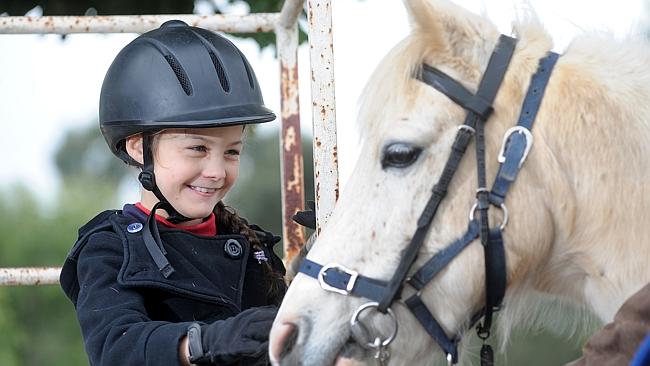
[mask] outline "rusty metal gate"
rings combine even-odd
[[[290,220],[294,213],[304,207],[303,159],[301,149],[297,52],[298,46],[298,18],[304,5],[304,0],[286,0],[279,13],[260,13],[245,15],[151,15],[129,16],[78,16],[0,17],[0,34],[53,34],[94,33],[142,33],[158,27],[167,20],[180,19],[191,25],[218,31],[233,33],[276,32],[276,44],[280,67],[281,115],[280,145],[284,251],[286,261],[292,259],[305,241],[305,234],[302,228]],[[335,114],[333,50],[331,0],[309,0],[307,6],[311,71],[311,79],[315,197],[317,210],[317,233],[327,221],[338,197],[338,170]],[[26,268],[0,268],[0,286],[57,284],[61,267],[30,267]]]

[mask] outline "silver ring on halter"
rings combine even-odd
[[[353,329],[358,326],[361,326],[367,339],[359,339],[360,335],[356,332],[352,332],[353,338],[364,348],[371,350],[387,347],[396,337],[398,330],[398,325],[397,320],[391,308],[387,308],[387,313],[392,320],[394,328],[390,336],[378,343],[379,337],[375,337],[373,342],[369,336],[367,329],[359,319],[359,317],[365,310],[378,307],[379,303],[377,302],[369,302],[360,306],[354,313],[350,321],[350,325]]]
[[[503,214],[503,218],[502,222],[500,226],[500,230],[504,230],[508,222],[508,210],[505,204],[501,203],[498,207],[502,210]],[[475,202],[472,207],[469,214],[469,219],[471,222],[474,218],[475,212],[478,206],[478,202]]]
[[[499,163],[504,163],[506,160],[505,155],[504,155],[507,142],[511,135],[515,133],[520,133],[524,135],[526,139],[526,146],[523,154],[519,162],[518,167],[520,168],[526,159],[532,147],[533,143],[533,138],[532,134],[529,129],[522,126],[514,126],[507,130],[504,135],[502,144],[497,159]]]
[[[356,284],[356,281],[359,275],[358,272],[349,269],[341,265],[334,263],[329,263],[321,268],[321,270],[319,271],[317,279],[322,289],[348,296]],[[334,287],[326,283],[324,279],[327,274],[326,272],[331,269],[335,269],[341,272],[343,272],[349,275],[350,279],[347,284],[345,290]]]

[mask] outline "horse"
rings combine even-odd
[[[531,324],[549,303],[568,304],[605,322],[611,321],[620,305],[650,281],[650,228],[645,217],[650,197],[650,47],[640,40],[618,41],[604,34],[585,34],[575,38],[559,57],[545,83],[531,131],[510,131],[520,118],[535,76],[552,48],[552,41],[534,14],[519,20],[515,30],[516,42],[492,102],[478,97],[493,56],[504,47],[496,27],[489,21],[445,0],[404,0],[411,23],[411,33],[385,56],[371,77],[362,94],[358,118],[362,143],[358,161],[330,218],[306,258],[316,269],[304,269],[293,279],[270,333],[270,360],[277,365],[376,364],[403,365],[430,364],[442,354],[451,365],[458,360],[453,348],[478,320],[484,336],[489,336],[491,312],[501,309],[497,325],[502,341],[516,324]],[[496,180],[502,163],[497,157],[504,144],[504,135],[524,141],[528,155],[522,157],[514,180],[502,205],[497,205],[477,172]],[[438,192],[441,179],[461,133],[473,136],[445,192]],[[427,266],[433,256],[445,254],[476,222],[482,222],[449,262],[434,270]],[[414,287],[412,278],[423,267],[437,275],[425,276],[430,281]],[[467,94],[473,106],[464,105],[448,92],[454,87]],[[431,73],[446,76],[448,84],[432,87],[426,76]],[[432,192],[442,195],[434,217],[428,214]],[[502,260],[502,275],[485,270],[500,266],[487,263],[486,255]],[[475,130],[462,121],[484,113]],[[485,162],[470,152],[480,144],[484,149]],[[501,245],[488,244],[498,233]],[[416,236],[422,243],[411,250]],[[410,299],[418,300],[416,311]]]

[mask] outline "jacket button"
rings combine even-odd
[[[228,239],[225,244],[224,246],[224,250],[226,254],[230,257],[234,259],[237,259],[241,257],[243,252],[242,246],[237,240],[233,239]]]
[[[136,233],[142,230],[143,226],[141,223],[135,222],[137,223],[132,223],[127,226],[127,231],[130,233]]]

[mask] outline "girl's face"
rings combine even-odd
[[[170,203],[181,215],[194,219],[184,224],[190,225],[198,223],[212,212],[217,203],[226,195],[238,177],[239,167],[239,157],[242,150],[243,126],[193,129],[173,129],[165,130],[154,137],[153,141],[154,169],[157,186]],[[142,139],[140,135],[127,138],[127,150],[131,156],[142,163]],[[141,201],[146,208],[150,209],[159,201],[152,192],[143,189]],[[135,155],[130,150],[128,145],[132,145]]]

